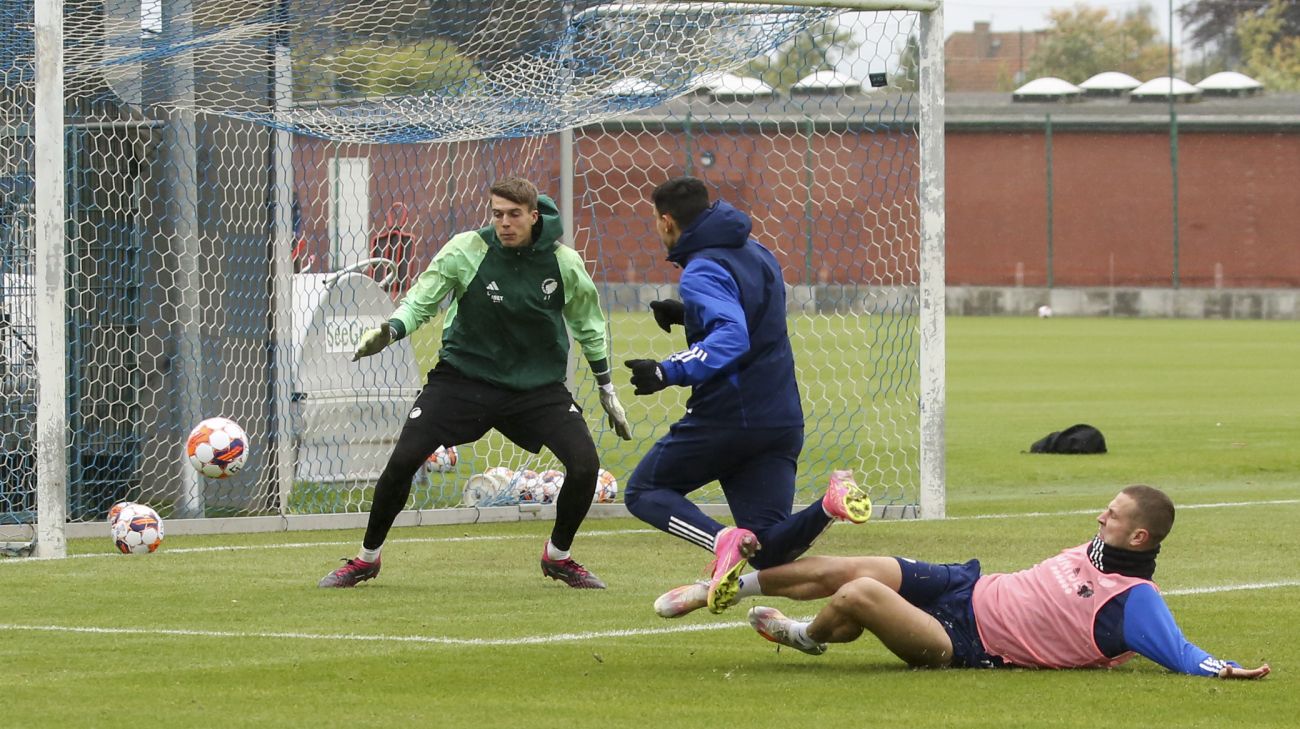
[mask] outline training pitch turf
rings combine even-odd
[[[588,521],[575,546],[575,556],[611,584],[604,592],[572,591],[540,576],[537,559],[548,530],[545,523],[395,529],[380,578],[353,590],[317,590],[316,580],[357,548],[360,531],[168,538],[159,553],[142,558],[111,555],[108,538],[72,541],[66,561],[0,561],[0,661],[7,678],[0,689],[0,727],[350,727],[903,727],[1022,726],[1091,727],[1115,725],[1293,727],[1300,712],[1296,610],[1300,597],[1300,419],[1300,323],[1218,321],[950,319],[948,362],[948,515],[944,521],[885,521],[834,527],[814,549],[826,554],[894,553],[943,562],[980,556],[986,570],[1013,570],[1091,538],[1096,514],[1123,484],[1142,482],[1165,488],[1181,508],[1155,577],[1188,638],[1215,654],[1251,665],[1269,661],[1275,673],[1261,682],[1229,682],[1172,675],[1142,658],[1113,671],[909,671],[870,637],[814,657],[773,647],[744,623],[745,603],[717,617],[701,612],[672,622],[656,618],[650,605],[660,592],[701,575],[710,555],[628,519]],[[1033,440],[1080,421],[1102,428],[1112,452],[1095,458],[1023,455]],[[817,604],[769,600],[792,615],[812,615]]]

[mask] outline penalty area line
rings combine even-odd
[[[623,629],[523,636],[508,638],[461,638],[440,636],[339,634],[269,631],[213,631],[207,630],[12,624],[0,623],[0,632],[16,632],[21,631],[55,633],[179,637],[253,639],[421,644],[460,647],[506,647],[550,644],[633,637],[697,633],[748,627],[748,622],[730,621],[720,623],[672,625],[660,628]],[[1174,589],[1163,592],[1167,596],[1200,595],[1236,591],[1259,590],[1300,586],[1300,579],[1260,583],[1251,583]]]

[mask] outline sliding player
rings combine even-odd
[[[745,577],[752,592],[804,600],[831,597],[810,624],[791,620],[772,607],[754,607],[749,614],[750,623],[764,638],[813,655],[825,653],[827,643],[846,643],[870,631],[893,653],[913,667],[1110,668],[1141,655],[1172,671],[1189,675],[1241,679],[1260,679],[1271,671],[1267,664],[1252,669],[1216,658],[1185,639],[1152,580],[1161,542],[1172,528],[1175,507],[1166,494],[1150,486],[1134,485],[1123,489],[1097,518],[1099,533],[1090,541],[1016,573],[981,575],[978,559],[962,564],[934,564],[893,557],[813,557]]]

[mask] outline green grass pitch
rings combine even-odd
[[[315,580],[356,549],[360,531],[168,538],[160,552],[143,558],[112,555],[108,538],[72,541],[66,561],[0,561],[0,727],[531,727],[1092,727],[1128,723],[1174,727],[1293,727],[1300,712],[1300,653],[1295,626],[1300,590],[1300,417],[1300,326],[1297,322],[1024,319],[951,319],[948,326],[948,520],[837,525],[815,548],[817,552],[903,554],[937,561],[980,557],[988,570],[1014,570],[1092,536],[1096,512],[1126,483],[1143,482],[1165,488],[1182,508],[1155,575],[1188,638],[1217,655],[1253,665],[1267,660],[1275,672],[1261,682],[1228,682],[1171,675],[1142,658],[1113,671],[912,671],[868,637],[817,658],[774,648],[744,625],[744,607],[667,622],[654,616],[650,604],[661,591],[699,576],[710,555],[631,520],[589,520],[574,553],[612,586],[605,592],[571,591],[539,576],[537,557],[549,528],[543,523],[395,529],[381,577],[354,590],[319,591]],[[1076,422],[1090,422],[1104,431],[1112,452],[1095,458],[1023,455],[1031,441]],[[817,604],[770,600],[794,615],[812,615]]]

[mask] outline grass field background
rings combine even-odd
[[[1300,594],[1300,323],[1286,322],[962,318],[948,321],[948,520],[888,521],[833,528],[815,549],[825,554],[900,554],[941,561],[981,557],[986,570],[1013,570],[1091,538],[1096,513],[1125,483],[1144,482],[1166,489],[1181,509],[1155,575],[1188,638],[1215,654],[1251,666],[1267,660],[1275,672],[1262,682],[1226,682],[1172,675],[1142,658],[1113,671],[911,671],[869,637],[816,658],[773,648],[744,624],[744,607],[667,622],[654,616],[650,603],[663,590],[698,577],[710,555],[631,520],[589,520],[574,554],[611,584],[604,592],[573,591],[540,577],[536,561],[549,525],[537,523],[399,529],[386,547],[383,576],[354,590],[319,591],[315,580],[356,549],[360,531],[169,538],[159,553],[146,557],[113,556],[108,539],[73,541],[70,560],[0,562],[0,665],[4,665],[0,727],[239,726],[623,727],[656,724],[677,727],[1023,726],[1092,727],[1122,722],[1172,726],[1294,727],[1300,711],[1296,617]],[[1022,453],[1034,439],[1077,422],[1093,423],[1105,433],[1112,452],[1096,457],[1033,456]],[[768,599],[791,614],[811,615],[818,605]]]

